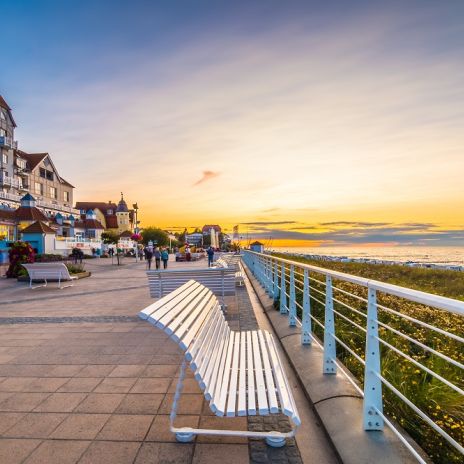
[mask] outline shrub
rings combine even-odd
[[[15,278],[22,275],[27,275],[27,271],[20,265],[23,263],[33,263],[35,256],[34,251],[30,244],[26,242],[18,241],[13,243],[9,251],[9,258],[10,264],[8,269],[6,273],[7,278]]]
[[[83,272],[85,272],[85,269],[83,264],[80,264],[66,263],[66,266],[70,274],[77,274]]]
[[[37,254],[35,258],[35,262],[54,262],[63,261],[64,259],[63,255],[57,254],[49,254],[43,253],[45,254]]]

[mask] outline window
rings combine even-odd
[[[53,181],[54,180],[54,176],[52,171],[47,170],[43,168],[39,168],[40,176],[41,177],[45,179]]]
[[[47,171],[43,168],[41,168],[39,169],[40,175],[40,177],[45,178],[46,176],[45,172]]]
[[[0,129],[0,136],[5,137],[7,136],[5,135],[7,135],[5,130],[4,129]]]
[[[8,155],[5,153],[3,153],[2,156],[2,160],[3,164],[7,164],[8,162]]]
[[[3,111],[0,111],[0,119],[5,120],[6,120],[6,117]]]
[[[69,202],[70,200],[70,193],[67,191],[65,191],[63,192],[64,196],[64,200],[65,202]]]
[[[107,215],[112,215],[113,214],[113,210],[112,209],[108,209],[107,211]]]
[[[55,199],[57,198],[57,189],[54,187],[50,187],[50,196]]]
[[[43,195],[43,184],[39,183],[40,182],[35,182],[35,192],[36,194]]]
[[[54,179],[53,173],[52,171],[48,171],[47,169],[46,174],[46,178],[49,180],[53,181]]]
[[[26,169],[26,161],[20,158],[17,158],[16,161],[16,165],[21,169]]]

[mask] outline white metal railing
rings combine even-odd
[[[464,369],[462,363],[437,349],[385,322],[385,313],[408,324],[432,331],[444,339],[460,344],[457,353],[462,353],[464,338],[456,334],[389,307],[377,301],[383,297],[391,296],[464,317],[464,302],[444,297],[360,277],[252,251],[244,251],[244,262],[266,291],[279,305],[280,313],[288,316],[289,326],[301,326],[301,344],[317,343],[323,350],[323,374],[343,373],[363,397],[363,424],[365,430],[383,430],[384,424],[388,425],[420,463],[425,461],[385,416],[382,388],[387,388],[418,415],[428,425],[460,453],[464,454],[464,447],[434,421],[427,412],[422,410],[382,375],[381,364],[386,352],[390,351],[412,363],[414,367],[450,388],[464,399],[464,393],[461,382],[447,379],[412,356],[386,340],[388,333],[392,333],[418,349],[435,356],[458,369]],[[343,369],[337,369],[339,362],[336,357],[337,345],[341,347],[363,366],[364,384],[362,390]],[[363,350],[354,351],[336,330],[336,319],[350,325],[365,337]],[[345,290],[338,282],[353,284],[365,290],[355,293]],[[311,308],[315,304],[324,311],[324,323],[313,315]],[[322,329],[323,335],[323,346],[312,331],[313,323]],[[354,307],[352,301],[356,301],[359,307]]]

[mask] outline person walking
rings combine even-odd
[[[161,253],[159,247],[156,247],[153,253],[154,259],[155,257],[155,263],[157,271],[160,267],[161,257]]]
[[[168,265],[169,255],[167,248],[164,247],[161,252],[161,258],[163,262],[163,269],[167,269]]]
[[[185,252],[185,257],[187,262],[190,262],[191,260],[191,251],[189,245],[186,245]]]
[[[214,257],[214,250],[212,246],[211,246],[207,249],[208,263],[208,267],[211,267],[213,263]]]
[[[152,259],[153,257],[153,252],[150,247],[145,247],[144,252],[145,258],[147,262],[147,264],[148,270],[151,270]]]

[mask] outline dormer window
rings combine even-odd
[[[6,120],[6,117],[4,112],[2,111],[0,111],[0,119],[5,120]]]
[[[112,209],[108,209],[107,212],[108,215],[112,215],[113,214],[113,210]]]

